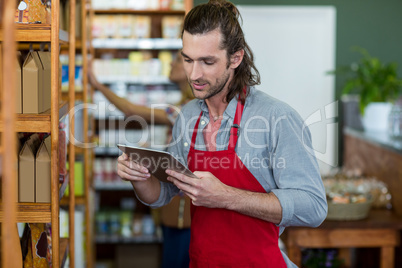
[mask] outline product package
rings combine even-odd
[[[37,152],[35,162],[35,202],[40,203],[51,203],[51,139],[50,135],[44,139],[41,144]]]
[[[23,113],[22,108],[22,69],[21,56],[21,52],[19,51],[17,52],[16,69],[16,113],[22,114]]]
[[[162,37],[165,38],[172,39],[176,39],[180,38],[182,25],[183,21],[183,17],[179,16],[164,16],[162,20]]]
[[[24,239],[26,247],[27,252],[24,261],[24,268],[50,268],[48,258],[49,251],[48,236],[47,227],[45,223],[30,223],[25,227],[31,230],[25,233],[25,230],[23,235],[28,234],[28,239]]]
[[[36,114],[44,112],[50,109],[51,86],[50,75],[51,65],[50,56],[50,52],[42,52],[30,51],[23,65],[23,91],[23,101],[22,101],[24,114]]]
[[[40,143],[39,135],[35,133],[26,141],[21,150],[18,157],[19,170],[18,187],[19,190],[18,197],[19,202],[35,202],[35,156]]]

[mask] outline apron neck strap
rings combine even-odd
[[[244,107],[244,103],[240,100],[240,94],[239,97],[237,104],[234,121],[230,131],[230,136],[229,141],[228,150],[234,150],[238,139],[238,134],[240,126],[240,122],[241,120]],[[190,146],[191,149],[194,149],[200,120],[203,112],[201,110],[201,112],[196,123],[193,131],[192,138]],[[243,89],[244,93],[245,91],[246,93],[247,87],[246,85]]]
[[[228,150],[234,150],[238,139],[240,126],[240,122],[241,120],[244,107],[244,103],[241,102],[239,98],[237,105],[235,116],[232,127],[231,126],[229,141]]]

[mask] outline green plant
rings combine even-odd
[[[331,74],[342,74],[348,76],[342,90],[342,94],[347,94],[354,93],[360,95],[360,100],[359,107],[362,114],[364,113],[364,110],[367,105],[372,102],[393,102],[401,95],[402,81],[398,78],[397,69],[397,63],[392,63],[384,64],[377,58],[371,56],[368,51],[362,48],[357,47],[354,49],[362,55],[362,57],[359,62],[353,63],[349,66],[343,66],[334,71],[328,72]]]
[[[339,268],[343,266],[344,260],[339,259],[337,249],[312,249],[308,248],[302,251],[302,268]]]

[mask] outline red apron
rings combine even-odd
[[[203,267],[265,267],[280,268],[286,266],[278,245],[279,233],[279,228],[272,223],[238,213],[230,210],[204,207],[191,205],[191,221],[190,266],[194,268]],[[266,192],[248,169],[242,163],[235,152],[235,148],[238,137],[238,130],[244,106],[239,100],[231,132],[228,149],[223,151],[200,151],[194,149],[201,113],[195,126],[188,158],[188,166],[191,171],[208,171],[221,180],[224,184],[237,188],[255,192]]]

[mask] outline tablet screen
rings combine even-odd
[[[161,181],[170,183],[167,179],[168,175],[166,174],[166,170],[170,169],[183,174],[188,175],[186,176],[197,178],[193,173],[172,155],[168,152],[150,149],[138,147],[134,147],[125,145],[118,144],[117,146],[120,150],[128,155],[131,160],[147,168],[151,174]]]

